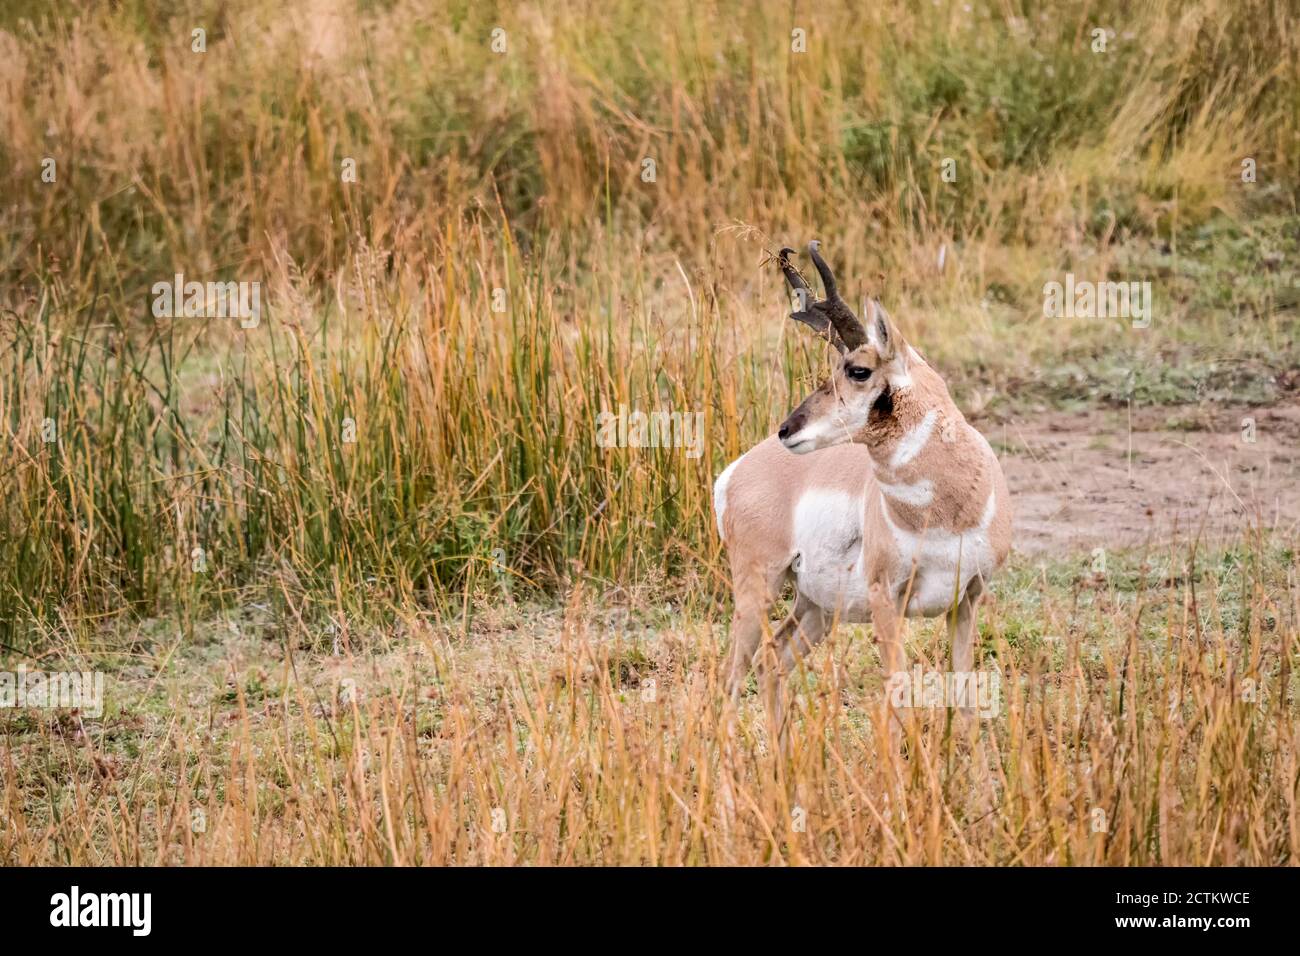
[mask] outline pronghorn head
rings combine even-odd
[[[791,317],[811,326],[830,339],[842,356],[833,374],[789,415],[777,433],[786,449],[799,454],[856,440],[876,416],[888,416],[892,410],[891,391],[907,381],[907,358],[910,351],[889,316],[873,299],[868,301],[865,325],[839,295],[833,274],[820,254],[818,242],[812,241],[807,248],[824,285],[825,299],[813,303],[809,286],[788,261],[789,249],[780,251],[781,268],[803,307]]]

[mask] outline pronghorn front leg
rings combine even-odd
[[[880,648],[884,674],[884,688],[882,706],[888,722],[891,744],[896,752],[901,748],[902,714],[891,705],[889,689],[893,675],[901,673],[906,676],[907,664],[902,637],[900,616],[890,587],[883,577],[871,579],[869,586],[869,599],[874,637]]]
[[[951,665],[956,687],[963,688],[963,693],[973,695],[958,703],[954,729],[956,740],[967,742],[972,748],[973,793],[976,805],[992,811],[996,800],[993,774],[982,747],[976,717],[977,689],[979,685],[974,673],[974,640],[978,605],[983,589],[982,581],[977,577],[970,581],[962,598],[948,614],[948,632],[952,642]]]
[[[948,631],[951,642],[951,666],[955,679],[961,681],[961,675],[967,675],[966,682],[958,685],[974,689],[974,638],[977,606],[982,592],[982,585],[978,577],[970,581],[962,598],[948,614]],[[958,711],[963,723],[969,727],[974,715],[974,705],[964,704]]]
[[[977,577],[969,582],[965,593],[948,617],[948,629],[951,640],[951,662],[953,673],[968,673],[974,670],[974,638],[976,607],[982,592],[982,585]]]

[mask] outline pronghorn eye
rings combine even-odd
[[[860,382],[865,381],[871,376],[871,369],[865,367],[853,366],[848,366],[845,371],[848,378]]]

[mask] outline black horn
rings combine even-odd
[[[785,246],[779,251],[778,258],[780,266],[790,286],[795,290],[809,290],[809,285],[795,268],[789,263],[789,256],[795,254],[795,250]]]
[[[808,246],[808,251],[822,280],[825,292],[825,298],[813,307],[827,316],[841,340],[848,350],[856,349],[867,342],[866,331],[860,320],[838,294],[837,287],[832,271],[820,254],[820,243],[814,239]]]
[[[797,311],[793,312],[790,317],[810,327],[820,335],[825,338],[842,354],[845,350],[844,344],[840,339],[834,328],[828,315],[819,309],[820,303],[814,302],[814,294],[808,283],[789,261],[789,256],[795,254],[795,250],[787,247],[781,249],[778,255],[778,262],[789,285],[795,292],[799,293]]]
[[[835,280],[829,266],[820,255],[820,243],[816,240],[811,240],[808,245],[808,251],[821,278],[824,287],[826,299],[833,300],[839,298]]]

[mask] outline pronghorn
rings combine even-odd
[[[955,406],[940,375],[905,341],[881,306],[868,302],[866,327],[838,294],[834,278],[815,241],[808,248],[826,291],[824,300],[812,302],[812,291],[781,250],[779,263],[800,304],[791,316],[825,335],[842,355],[831,377],[797,407],[776,432],[725,468],[714,485],[717,525],[729,555],[735,606],[727,690],[736,701],[761,641],[771,607],[787,579],[793,577],[796,595],[792,612],[772,635],[772,659],[759,653],[757,665],[772,718],[784,737],[780,685],[802,654],[823,640],[834,620],[872,622],[887,677],[907,670],[898,617],[948,615],[954,673],[972,671],[976,605],[987,581],[1007,556],[1011,541],[1010,501],[1004,476],[992,448]]]

